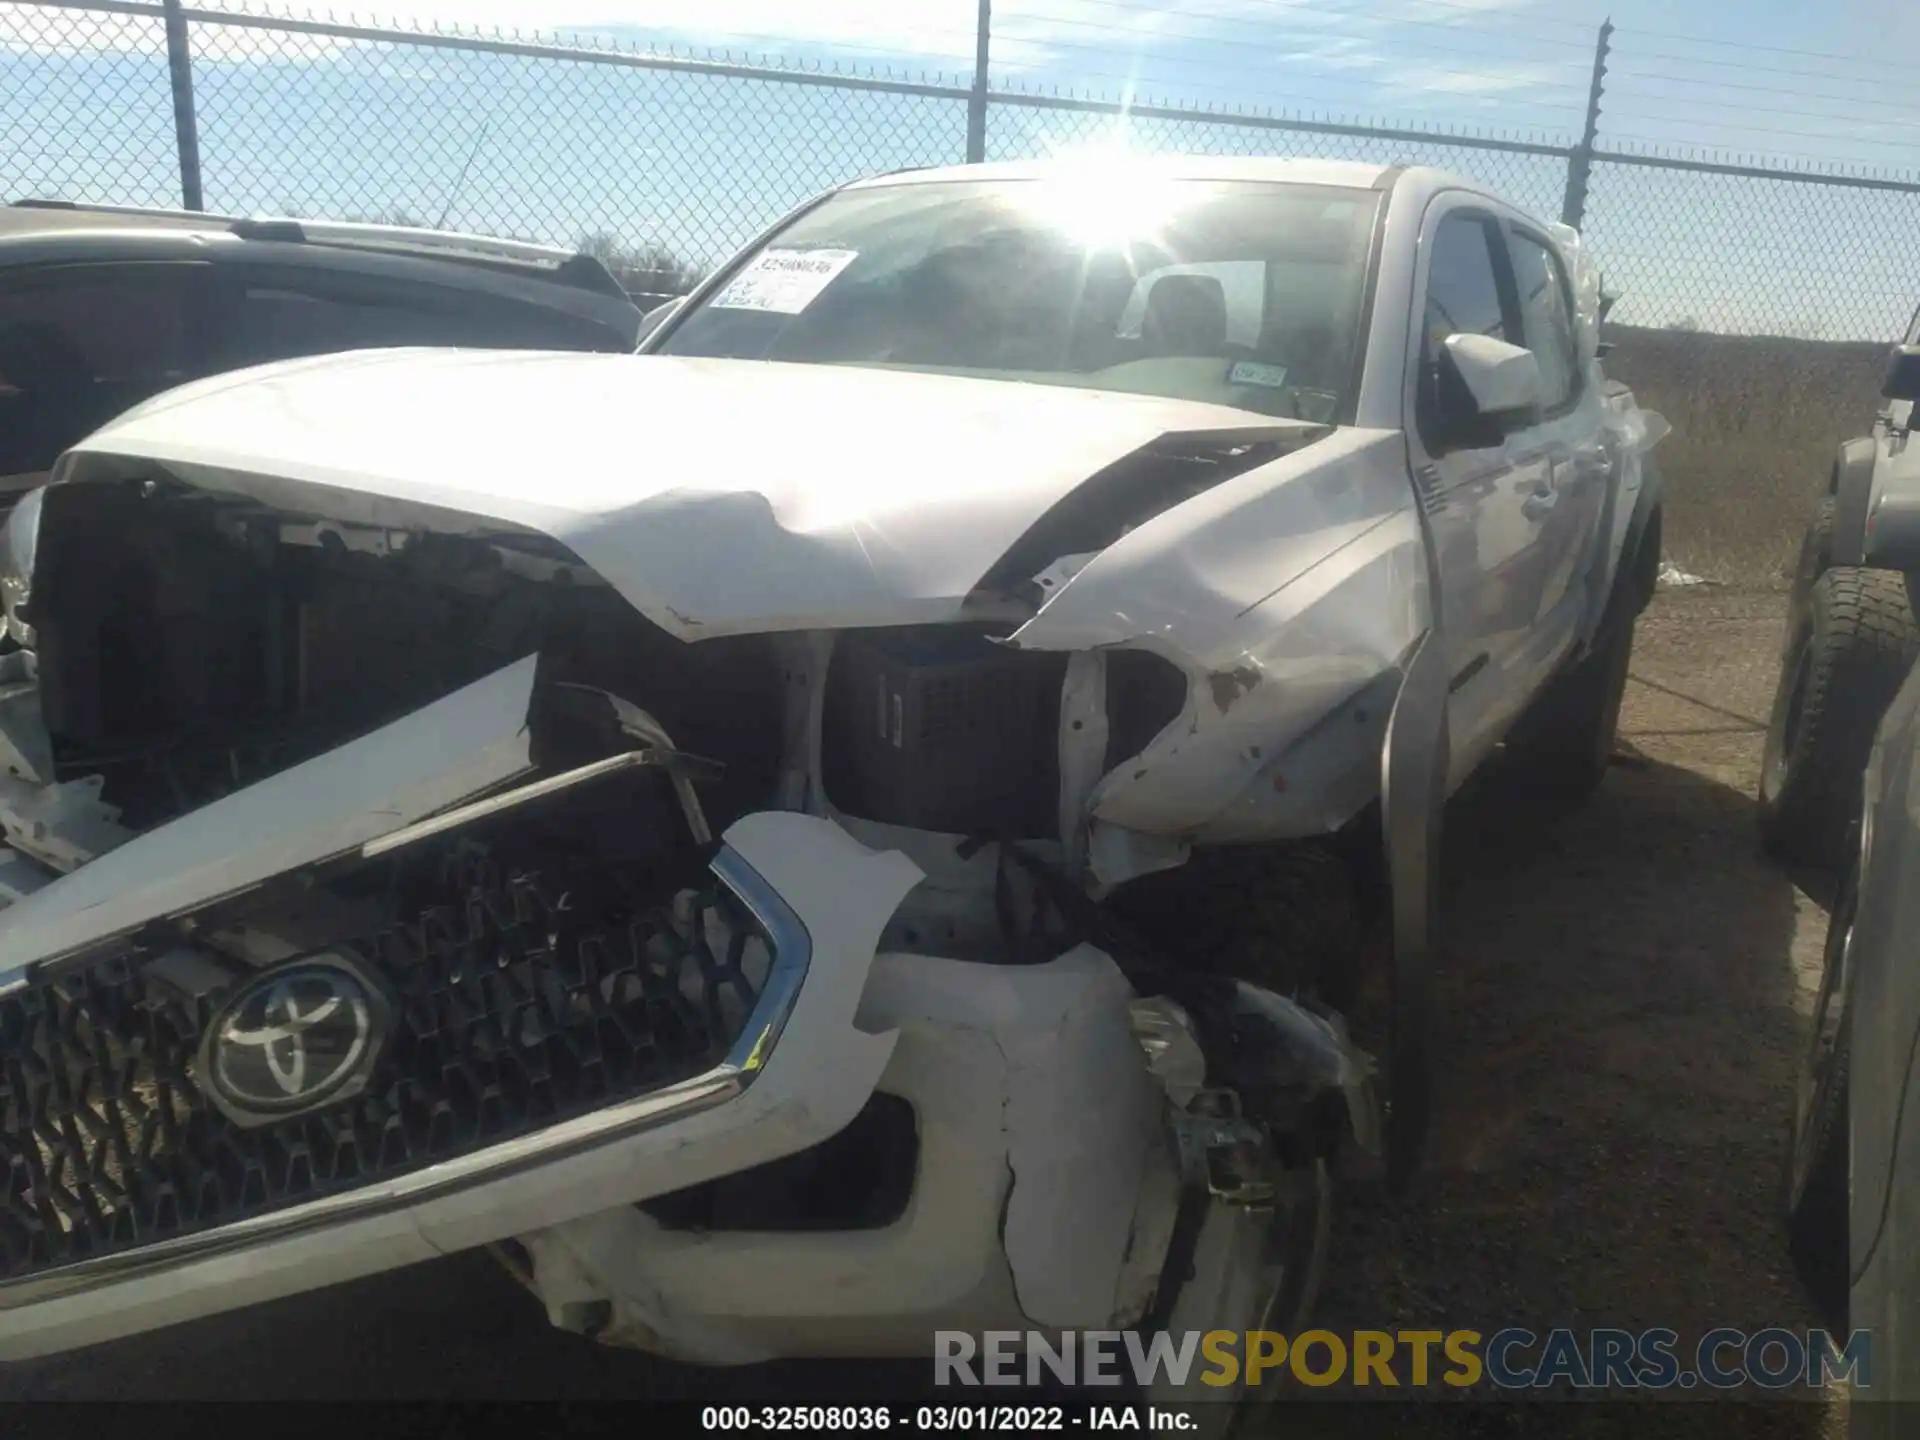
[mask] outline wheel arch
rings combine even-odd
[[[1829,477],[1828,493],[1835,500],[1832,563],[1837,566],[1858,566],[1865,563],[1866,522],[1870,512],[1878,446],[1871,437],[1857,437],[1841,443]]]

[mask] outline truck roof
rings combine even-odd
[[[1085,155],[1062,155],[1050,159],[914,169],[867,177],[843,188],[852,189],[955,181],[1016,182],[1064,178],[1112,167],[1118,184],[1135,175],[1164,179],[1311,185],[1324,187],[1392,191],[1415,202],[1440,192],[1464,190],[1515,210],[1523,209],[1512,199],[1472,178],[1437,167],[1388,165],[1365,162],[1299,158],[1165,154],[1124,154],[1112,157],[1098,152]]]

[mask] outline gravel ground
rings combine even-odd
[[[1337,1228],[1321,1318],[1330,1328],[1673,1327],[1686,1337],[1715,1326],[1812,1325],[1786,1263],[1775,1213],[1779,1155],[1797,1040],[1824,934],[1824,910],[1757,854],[1751,806],[1781,624],[1779,596],[1686,591],[1663,594],[1641,624],[1616,767],[1594,803],[1555,823],[1526,815],[1524,800],[1484,785],[1451,818],[1438,1039],[1440,1078],[1433,1163],[1416,1196],[1391,1204],[1363,1186],[1346,1200]],[[467,1256],[53,1360],[16,1366],[0,1377],[0,1394],[16,1397],[610,1398],[666,1395],[785,1399],[859,1393],[883,1372],[868,1368],[792,1367],[719,1377],[594,1348],[548,1329],[535,1306],[482,1256]],[[1691,1433],[1838,1434],[1836,1407],[1809,1402],[1733,1412],[1720,1405],[1641,1406],[1624,1422],[1617,1407],[1509,1406],[1491,1429],[1487,1412],[1437,1404],[1365,1421],[1367,1434]]]
[[[1759,854],[1752,809],[1784,615],[1779,595],[1665,591],[1640,624],[1614,770],[1592,803],[1557,822],[1526,816],[1525,797],[1502,794],[1496,778],[1460,804],[1448,836],[1434,1157],[1419,1193],[1400,1205],[1354,1194],[1341,1219],[1324,1319],[1333,1329],[1420,1320],[1428,1328],[1672,1327],[1682,1335],[1682,1354],[1708,1328],[1815,1325],[1790,1271],[1777,1214],[1781,1151],[1796,1059],[1825,937],[1825,909]],[[1660,1405],[1657,1433],[1811,1436],[1840,1432],[1837,1405],[1777,1402],[1733,1413],[1721,1405]],[[1569,1433],[1566,1406],[1530,1407],[1523,1433]],[[1655,1434],[1656,1418],[1641,1404],[1630,1418],[1610,1410],[1608,1433]],[[1438,1413],[1395,1434],[1469,1434]]]

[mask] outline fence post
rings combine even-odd
[[[1582,139],[1569,156],[1568,176],[1561,216],[1563,223],[1577,229],[1583,223],[1592,155],[1596,145],[1598,120],[1613,26],[1609,16],[1599,28]]]
[[[966,148],[966,161],[971,164],[984,162],[988,102],[991,14],[991,0],[978,0],[976,38],[976,63],[969,103]]]
[[[164,18],[176,132],[183,208],[198,212],[204,209],[188,23],[182,8],[182,0],[163,0]]]

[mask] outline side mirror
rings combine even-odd
[[[1920,345],[1904,344],[1892,349],[1883,378],[1881,397],[1890,401],[1920,401]]]
[[[1487,336],[1475,334],[1454,334],[1444,342],[1445,353],[1479,417],[1491,420],[1506,420],[1537,407],[1544,387],[1537,359],[1530,350]]]

